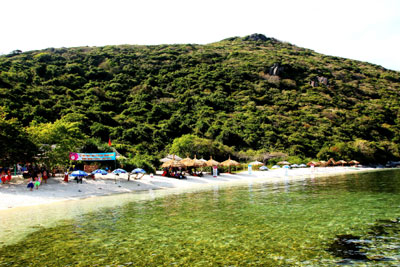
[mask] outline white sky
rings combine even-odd
[[[6,54],[17,49],[25,51],[55,47],[96,46],[126,44],[160,44],[191,43],[204,44],[219,41],[228,37],[248,35],[254,33],[259,33],[325,54],[365,61],[380,65],[386,68],[400,71],[400,0],[246,0],[242,1],[230,0],[204,0],[200,1],[182,0],[10,0],[1,0],[0,5],[0,54]]]

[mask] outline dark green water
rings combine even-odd
[[[326,266],[348,265],[355,266],[400,266],[400,171],[396,170],[344,176],[310,179],[298,182],[284,182],[277,184],[250,184],[244,187],[216,188],[211,191],[168,196],[150,201],[133,202],[113,208],[107,208],[58,223],[56,227],[39,229],[18,243],[0,248],[0,266],[165,266],[169,265],[188,266]]]

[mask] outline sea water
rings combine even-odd
[[[143,197],[145,193],[114,196],[54,205],[73,205],[69,208],[64,208],[65,218],[61,208],[57,208],[60,214],[54,219],[50,214],[56,214],[51,205],[40,211],[33,208],[20,211],[32,217],[32,209],[42,221],[47,211],[52,223],[34,224],[25,216],[20,217],[26,225],[24,234],[15,239],[12,231],[0,237],[0,266],[224,266],[348,266],[400,266],[400,171],[394,170],[320,178],[307,178],[301,181],[291,182],[283,178],[277,183],[249,183],[245,186],[235,187],[214,187],[206,191],[167,195],[160,197]],[[81,207],[80,211],[71,211],[73,207]],[[86,205],[93,208],[85,210]],[[97,202],[100,208],[94,208]],[[7,222],[3,215],[2,221]]]

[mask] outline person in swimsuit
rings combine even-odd
[[[3,170],[0,175],[2,184],[5,184],[7,180],[6,177],[5,173]]]
[[[32,191],[34,187],[34,183],[33,182],[31,177],[28,183],[27,188],[30,188],[30,191]]]
[[[8,169],[7,176],[6,180],[8,184],[10,184],[12,177],[10,169],[9,171]]]
[[[35,177],[35,181],[34,185],[36,189],[38,189],[40,185],[40,182],[37,177]]]
[[[48,175],[46,170],[44,170],[43,173],[42,177],[43,176],[44,183],[45,182],[47,184]]]

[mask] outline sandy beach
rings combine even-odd
[[[250,175],[247,170],[236,174],[223,173],[216,178],[208,174],[201,177],[189,176],[185,179],[166,178],[159,175],[150,176],[146,174],[142,179],[136,180],[132,179],[128,182],[127,175],[123,174],[116,178],[113,174],[103,175],[96,176],[96,180],[88,179],[83,179],[83,184],[77,184],[73,179],[67,183],[63,181],[63,177],[53,177],[48,180],[47,184],[43,184],[37,189],[30,191],[27,187],[27,180],[17,176],[13,177],[11,184],[0,185],[0,210],[13,209],[20,207],[53,203],[55,202],[80,199],[139,191],[160,190],[173,190],[188,191],[199,190],[211,187],[215,185],[227,185],[246,184],[250,182],[259,183],[269,182],[274,183],[285,180],[291,181],[313,177],[330,176],[377,170],[372,168],[337,167],[329,167],[325,168],[316,168],[313,170],[309,168],[289,169],[291,170],[282,169],[263,171],[254,171]]]

